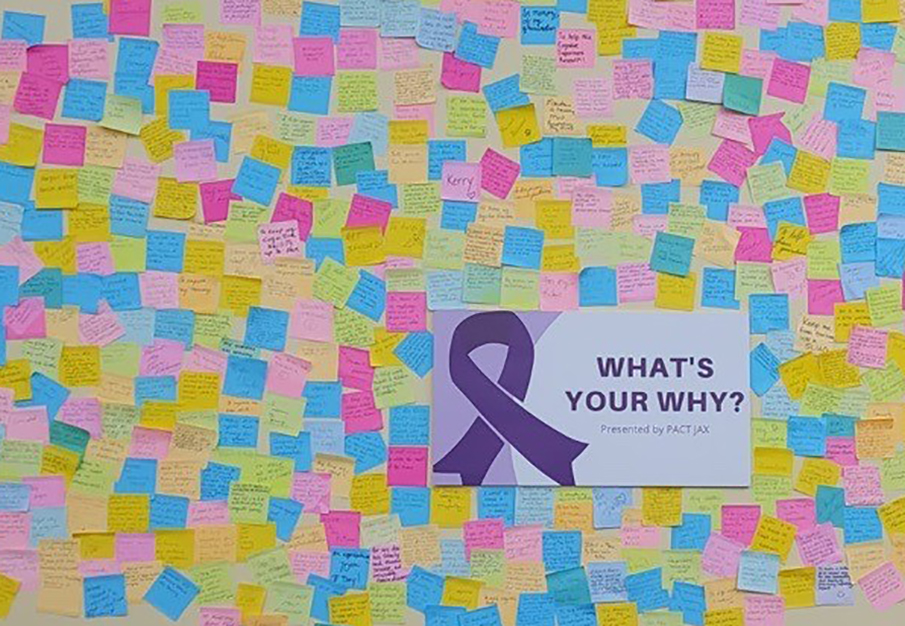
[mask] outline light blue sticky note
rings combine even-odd
[[[416,41],[419,46],[426,49],[448,52],[455,49],[457,20],[454,12],[447,13],[423,6],[420,11],[420,21],[416,37]]]
[[[329,187],[332,183],[332,160],[330,148],[300,146],[296,146],[293,151],[291,165],[291,183],[297,185],[323,187]]]
[[[546,576],[548,592],[552,595],[558,605],[571,605],[586,604],[592,602],[589,585],[588,576],[584,568],[579,566],[550,572]]]
[[[620,187],[626,185],[628,181],[628,153],[627,148],[594,148],[592,152],[592,168],[596,184],[603,187]]]
[[[427,306],[430,311],[443,310],[457,310],[466,308],[466,304],[462,301],[464,276],[461,271],[451,270],[439,270],[427,272]]]
[[[772,330],[789,330],[789,305],[788,294],[750,294],[749,299],[749,333],[754,334],[762,334]]]
[[[660,100],[649,100],[643,113],[635,126],[635,131],[657,143],[667,145],[672,144],[682,125],[683,121],[681,114],[678,109]]]
[[[433,335],[429,332],[410,332],[397,346],[393,352],[408,368],[421,379],[430,372],[433,366]]]
[[[187,577],[168,565],[162,572],[144,595],[144,600],[172,621],[178,621],[185,610],[192,602],[200,591],[199,587]]]
[[[310,37],[327,36],[332,38],[335,43],[339,43],[340,27],[340,6],[306,1],[302,3],[302,13],[300,24],[299,35],[303,37]]]
[[[736,310],[740,309],[740,303],[735,297],[735,270],[705,267],[703,273],[701,300],[701,305],[705,307],[722,308]]]
[[[289,315],[287,311],[251,306],[248,311],[244,341],[248,345],[281,353],[285,347],[288,329]]]
[[[726,221],[728,216],[728,210],[729,204],[739,202],[739,188],[726,182],[709,180],[705,180],[701,183],[699,195],[699,203],[705,206],[707,210],[707,218],[719,221]]]
[[[444,582],[443,578],[415,564],[406,579],[406,605],[415,610],[423,612],[427,606],[439,605],[442,598]]]
[[[618,487],[598,487],[592,489],[594,527],[598,529],[609,528],[619,528],[622,524],[623,510],[633,504],[632,488]]]
[[[530,525],[537,525],[552,529],[554,520],[554,501],[555,495],[553,489],[548,487],[518,487],[516,491],[515,522],[517,526]]]
[[[232,192],[244,198],[265,206],[270,206],[280,178],[280,169],[269,164],[246,156],[243,160],[232,187]]]
[[[593,174],[593,147],[591,138],[552,137],[553,145],[552,162],[554,176],[562,176],[588,178]]]
[[[811,457],[823,457],[826,453],[826,421],[821,417],[793,416],[788,417],[787,436],[787,446],[796,456]]]
[[[883,112],[877,112],[876,135],[876,147],[878,150],[901,151],[905,151],[905,113],[897,112]]]
[[[863,109],[866,98],[866,90],[855,86],[829,81],[827,88],[823,117],[829,121],[838,122],[847,119],[857,120],[862,118]]]
[[[556,604],[552,597],[547,593],[521,593],[519,596],[516,618],[516,626],[555,626],[556,612]]]
[[[627,573],[627,564],[623,562],[592,562],[587,565],[587,572],[590,590],[591,601],[595,603],[608,602],[623,602],[627,600],[627,593],[625,587],[625,580]]]
[[[411,404],[392,407],[389,410],[389,445],[400,446],[412,445],[416,446],[429,445],[430,421],[430,407],[426,405]]]
[[[764,343],[760,343],[751,351],[750,358],[750,370],[751,388],[758,396],[762,396],[770,390],[779,379],[778,368],[781,362]]]
[[[327,115],[329,110],[332,81],[332,76],[296,76],[292,77],[289,102],[287,107],[290,111],[320,115]]]
[[[498,486],[494,487],[482,486],[478,488],[478,519],[502,519],[506,528],[515,525],[516,513],[516,488],[509,486]]]
[[[455,54],[460,60],[466,61],[488,69],[493,67],[499,46],[500,41],[498,37],[480,34],[475,23],[465,21],[461,28]]]
[[[86,618],[126,616],[128,612],[126,594],[125,576],[121,574],[94,576],[85,577],[83,583],[83,590],[84,610]]]
[[[12,11],[3,11],[2,39],[7,40],[25,40],[29,47],[43,43],[46,17],[44,15]]]
[[[430,513],[430,489],[426,487],[392,487],[391,492],[391,512],[399,516],[401,525],[407,527],[425,525],[429,523]]]
[[[267,370],[267,361],[252,358],[229,356],[227,364],[227,369],[222,390],[223,394],[238,397],[262,400]]]
[[[579,274],[579,303],[581,307],[592,306],[614,306],[618,304],[616,277],[615,269],[603,266],[584,267]]]
[[[778,577],[780,565],[780,557],[776,554],[747,550],[741,553],[737,578],[737,588],[742,591],[757,593],[776,594],[778,590]]]
[[[554,6],[521,6],[520,41],[522,45],[554,45],[556,41],[556,35],[560,25],[560,16],[558,8]]]
[[[75,78],[71,78],[65,86],[61,116],[64,118],[77,119],[95,122],[99,122],[103,117],[106,98],[107,86],[106,82]]]
[[[168,125],[175,130],[190,130],[206,127],[210,122],[210,92],[203,90],[177,90],[169,91],[168,112]]]
[[[664,232],[658,232],[651,252],[650,269],[656,272],[661,272],[681,276],[687,276],[690,269],[691,259],[695,244],[695,240],[691,238]]]
[[[349,434],[345,437],[344,454],[349,457],[355,459],[355,474],[362,473],[386,463],[387,457],[387,451],[386,444],[380,432],[361,432]]]
[[[542,252],[544,240],[544,234],[542,230],[527,227],[505,226],[502,259],[504,265],[534,269],[540,269]]]
[[[694,550],[703,551],[711,532],[711,519],[709,514],[689,513],[682,513],[682,524],[671,528],[670,550]]]
[[[489,107],[495,113],[502,110],[530,104],[530,100],[527,94],[521,91],[520,86],[520,74],[514,74],[483,86],[482,90]],[[522,7],[523,12],[527,9],[538,7]]]
[[[542,551],[545,568],[547,572],[554,572],[565,569],[580,567],[581,563],[581,555],[582,535],[580,531],[543,531],[542,536]]]

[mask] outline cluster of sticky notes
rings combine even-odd
[[[787,608],[856,604],[856,596],[901,618],[905,596],[905,88],[905,34],[898,0],[352,0],[93,0],[16,2],[0,14],[0,613],[16,624],[43,619],[29,612],[90,618],[128,616],[136,604],[147,603],[165,619],[208,626],[424,624],[434,626],[782,626]],[[750,489],[518,487],[430,487],[432,311],[473,308],[560,311],[593,307],[739,311],[750,319],[753,406]]]

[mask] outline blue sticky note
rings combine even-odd
[[[672,144],[682,125],[682,116],[678,109],[667,104],[661,100],[654,99],[649,101],[647,106],[638,121],[635,127],[636,132],[650,139],[656,143],[668,145]]]
[[[430,489],[426,487],[392,487],[391,492],[391,512],[399,516],[400,522],[403,527],[408,527],[428,524],[430,516]]]
[[[387,448],[381,432],[361,432],[346,435],[344,445],[344,455],[355,459],[355,474],[362,473],[386,463],[387,457]]]
[[[863,222],[843,225],[840,231],[839,238],[841,258],[844,264],[863,262],[873,262],[876,258],[877,222]]]
[[[797,153],[797,149],[793,146],[775,137],[771,139],[766,151],[759,162],[762,164],[768,164],[774,162],[780,162],[783,166],[786,176],[790,175]]]
[[[324,417],[335,418],[340,417],[340,412],[342,389],[341,383],[335,382],[329,382],[307,381],[303,391],[303,397],[306,398],[305,417],[324,418]]]
[[[146,269],[157,271],[177,273],[182,272],[186,235],[176,231],[147,231],[146,248]]]
[[[487,606],[470,611],[465,611],[467,612],[458,616],[459,626],[502,626],[499,610],[497,604]]]
[[[837,125],[837,149],[836,154],[840,157],[869,160],[874,158],[876,129],[876,124],[870,120],[852,119],[844,119]]]
[[[593,172],[593,149],[592,140],[588,138],[552,137],[553,145],[552,162],[554,176],[563,176],[589,178]]]
[[[331,152],[329,148],[301,146],[296,146],[293,151],[291,165],[291,181],[293,185],[328,187],[332,185],[332,163]]]
[[[650,183],[641,185],[642,207],[642,213],[647,214],[653,214],[666,215],[669,211],[669,204],[675,202],[680,202],[681,198],[681,181],[678,179],[673,179],[669,181],[661,183]]]
[[[370,549],[335,547],[331,550],[330,561],[330,580],[335,583],[351,589],[366,589],[368,583],[370,563]]]
[[[230,355],[228,359],[226,375],[224,380],[222,394],[258,400],[262,399],[265,385],[267,368],[267,361]]]
[[[658,40],[651,38],[627,38],[622,40],[622,57],[625,59],[646,59],[653,60],[656,58],[659,46]]]
[[[439,605],[442,599],[444,583],[443,578],[424,569],[419,566],[414,565],[406,580],[406,602],[407,606],[417,611],[424,612],[427,606]]]
[[[77,4],[72,5],[70,13],[73,39],[111,39],[109,32],[109,21],[102,2],[95,3]]]
[[[810,62],[819,57],[825,56],[824,32],[821,26],[804,22],[789,21],[785,30],[785,37],[778,51],[782,58],[792,61],[803,61]]]
[[[418,405],[413,404],[390,407],[389,412],[389,445],[411,445],[420,446],[429,444],[430,418],[430,407],[426,405]]]
[[[455,56],[461,60],[489,69],[493,67],[500,42],[498,37],[480,34],[475,23],[466,21],[462,25],[456,49]]]
[[[135,378],[135,403],[141,405],[147,401],[176,401],[177,397],[177,389],[176,378],[173,376],[140,376]]]
[[[527,94],[521,91],[520,84],[520,74],[514,74],[483,86],[482,91],[492,112],[496,113],[498,111],[530,104],[530,99]],[[522,7],[523,12],[527,9],[536,8],[538,7]]]
[[[153,494],[150,500],[150,518],[149,526],[150,530],[167,529],[181,529],[186,527],[188,516],[189,498],[180,496],[160,494]]]
[[[466,162],[466,142],[463,140],[428,140],[428,180],[440,180],[442,175],[442,168],[444,163],[448,161],[461,162]]]
[[[35,168],[30,168],[22,167],[0,161],[0,201],[4,201],[22,205],[28,203],[31,194],[35,172]]]
[[[682,613],[684,623],[694,626],[704,626],[704,613],[706,609],[706,598],[704,586],[676,580],[673,584],[673,595],[670,599],[669,611],[678,611]]]
[[[595,178],[596,184],[603,187],[620,187],[628,184],[628,153],[627,148],[594,148],[592,154],[592,167]]]
[[[658,33],[656,52],[654,59],[658,63],[673,59],[677,59],[687,63],[691,63],[695,61],[697,54],[697,46],[698,40],[697,33],[671,30],[662,30]]]
[[[259,419],[253,416],[230,414],[218,414],[218,447],[256,448],[258,444],[259,424]]]
[[[881,540],[883,536],[883,527],[876,509],[868,507],[854,507],[848,506],[844,508],[843,519],[843,527],[844,543],[847,545]]]
[[[342,595],[348,590],[345,586],[331,581],[315,574],[310,573],[307,580],[307,585],[314,588],[313,598],[311,604],[311,616],[318,620],[328,621],[329,617],[329,598]]]
[[[475,222],[477,211],[477,203],[461,201],[443,201],[441,212],[441,228],[447,230],[453,230],[465,232],[469,223]]]
[[[843,488],[824,485],[818,485],[815,496],[816,519],[819,524],[830,523],[837,528],[843,528],[845,523],[844,519],[845,505],[845,493]]]
[[[116,493],[143,493],[152,494],[156,489],[156,479],[157,463],[156,459],[126,458],[121,469],[120,476],[114,487]]]
[[[670,550],[703,550],[711,534],[711,518],[709,514],[689,513],[682,513],[682,524],[671,528],[670,545]]]
[[[481,486],[478,490],[478,519],[502,519],[506,528],[515,525],[515,503],[516,491],[515,487],[505,486],[493,487]]]
[[[62,281],[62,271],[58,268],[44,268],[31,278],[20,286],[20,298],[31,297],[40,297],[44,298],[46,307],[58,309],[62,307],[63,302]]]
[[[547,593],[519,593],[518,606],[516,616],[516,626],[555,626],[556,612],[556,605],[552,597]]]
[[[426,605],[423,610],[425,617],[425,626],[459,626],[459,616],[466,613],[465,607],[434,605]]]
[[[329,111],[332,82],[332,76],[300,76],[294,75],[292,79],[290,90],[290,97],[287,108],[291,111],[319,115],[327,115]]]
[[[859,23],[861,20],[861,4],[860,0],[829,0],[829,11],[828,16],[831,21]]]
[[[739,202],[739,188],[722,181],[704,180],[701,184],[699,195],[699,203],[705,206],[707,210],[707,218],[719,221],[726,221],[728,216],[728,210],[729,204]]]
[[[667,273],[680,276],[687,276],[690,269],[691,258],[696,240],[684,236],[661,232],[657,232],[651,255],[650,267],[652,271]]]
[[[126,616],[128,612],[126,593],[125,575],[120,574],[85,577],[83,583],[83,605],[86,618]]]
[[[455,13],[445,13],[436,9],[422,7],[420,13],[420,21],[416,37],[416,43],[422,48],[444,52],[452,51],[455,47],[457,21]]]
[[[533,143],[524,145],[520,147],[519,151],[521,167],[521,175],[527,177],[553,177],[553,155],[554,145],[553,138],[548,137]]]
[[[615,269],[603,266],[584,267],[579,274],[579,303],[581,307],[592,306],[614,306],[618,304],[616,277]]]
[[[212,120],[206,126],[199,128],[195,128],[190,131],[190,136],[192,141],[208,139],[214,141],[215,157],[216,162],[225,163],[229,162],[232,128],[232,124],[228,122]]]
[[[29,532],[29,548],[37,549],[44,539],[69,539],[67,508],[63,507],[34,508],[30,513],[31,521]],[[2,433],[0,433],[0,439],[2,439]]]
[[[858,120],[862,118],[863,108],[866,98],[866,90],[858,87],[832,81],[828,83],[823,115],[825,119],[838,123],[844,120]]]
[[[591,601],[595,603],[608,602],[623,602],[627,600],[627,593],[625,587],[625,580],[627,573],[627,564],[623,562],[592,562],[587,565],[587,572],[589,583]]]
[[[580,531],[544,531],[542,537],[542,549],[545,568],[547,572],[556,571],[581,566],[581,555],[582,535]]]
[[[332,38],[335,43],[339,43],[340,25],[340,6],[306,1],[302,5],[302,12],[299,31],[299,35],[303,37],[310,37],[327,36]]]
[[[749,592],[771,594],[777,593],[778,587],[778,577],[780,566],[780,557],[776,554],[746,550],[741,554],[737,579],[737,586],[739,590]]]
[[[121,37],[118,41],[115,70],[115,74],[127,74],[142,77],[146,84],[151,76],[160,45],[158,41],[151,39],[145,39],[126,37]]]
[[[280,169],[276,167],[249,157],[244,157],[232,188],[232,192],[244,198],[265,206],[270,206],[280,178]]]
[[[749,299],[749,333],[754,334],[761,334],[773,330],[789,330],[789,305],[788,294],[750,294]]]
[[[398,206],[398,185],[389,183],[387,170],[359,171],[356,177],[357,193],[385,201],[390,203],[394,208]]]
[[[154,337],[182,343],[187,351],[193,346],[195,312],[184,309],[156,310],[155,315]]]
[[[591,603],[591,598],[588,577],[584,568],[579,566],[547,573],[546,578],[548,592],[552,595],[557,605],[575,605]]]
[[[247,345],[282,353],[286,344],[289,320],[289,312],[280,310],[251,306],[248,312],[244,341]]]
[[[429,332],[411,332],[398,344],[393,353],[406,366],[421,379],[433,368],[433,334]]]
[[[560,17],[559,10],[553,6],[521,6],[520,43],[524,45],[554,45],[556,41],[556,35],[560,25]]]
[[[855,426],[857,418],[849,416],[833,414],[824,414],[823,416],[826,421],[826,431],[828,437],[848,437],[850,438],[855,436]]]
[[[662,588],[662,568],[655,568],[627,575],[625,581],[628,600],[636,603],[639,612],[645,612],[667,607],[669,600],[669,594]]]
[[[905,271],[905,241],[899,240],[877,239],[876,246],[877,253],[876,268],[876,275],[881,277],[892,278],[899,278]]]
[[[540,269],[542,251],[544,240],[544,234],[542,230],[526,227],[505,226],[502,259],[504,265],[534,269]]]
[[[685,58],[672,57],[655,60],[653,66],[654,88],[653,97],[658,100],[684,100],[686,95],[686,89],[689,60]]]
[[[705,267],[703,271],[701,302],[703,307],[721,308],[739,310],[740,304],[734,295],[735,287],[735,270]]]
[[[103,288],[102,295],[113,311],[137,310],[142,308],[139,277],[137,273],[119,272],[103,277]]]
[[[16,266],[0,265],[0,308],[8,306],[14,306],[18,304],[19,300],[19,268]]]
[[[779,375],[778,368],[781,362],[764,343],[760,343],[752,350],[749,358],[751,386],[752,390],[759,396],[763,395],[772,388],[779,379]]]
[[[319,269],[320,265],[326,258],[330,258],[342,264],[345,263],[343,240],[338,238],[309,237],[306,242],[305,251],[308,258],[315,261],[315,269]]]
[[[381,4],[380,14],[381,12],[380,36],[386,38],[395,37],[400,38],[404,37],[414,38],[417,34],[420,18],[420,3],[415,0],[385,0]]]
[[[897,28],[894,24],[888,23],[866,23],[861,25],[860,29],[861,33],[861,47],[890,52],[896,37]]]
[[[43,43],[46,17],[44,15],[27,13],[12,11],[3,11],[2,39],[7,40],[25,40],[29,47]]]
[[[185,610],[192,602],[200,591],[199,587],[187,577],[171,567],[167,566],[162,572],[144,595],[144,600],[172,621],[178,621]]]
[[[612,528],[619,528],[622,523],[623,512],[625,508],[632,505],[632,489],[620,487],[600,487],[592,489],[592,496],[594,525],[595,529]]]
[[[107,86],[106,82],[76,78],[71,78],[64,88],[63,103],[61,115],[64,118],[77,119],[95,122],[99,122],[103,117],[106,98]]]
[[[109,200],[110,226],[111,234],[136,238],[146,238],[148,220],[150,213],[150,207],[148,203],[118,195],[112,194]],[[41,213],[47,212],[42,210]]]
[[[348,139],[348,143],[362,143],[367,142],[371,144],[375,155],[381,156],[386,153],[388,146],[388,138],[389,118],[381,113],[370,111],[357,113],[353,119],[353,124]]]
[[[168,92],[168,125],[175,130],[188,130],[206,127],[210,121],[210,92],[203,90],[185,90],[175,89]]]
[[[146,115],[154,114],[155,108],[155,95],[154,88],[148,84],[148,77],[143,75],[123,73],[116,73],[114,76],[114,94],[129,97],[141,101],[142,113]]]
[[[306,472],[311,470],[312,461],[311,434],[302,430],[295,436],[274,432],[269,433],[270,455],[292,459],[294,463],[294,472]]]
[[[103,283],[101,276],[92,274],[78,274],[74,275],[64,275],[62,279],[63,305],[78,306],[83,313],[97,314],[98,306],[102,296]]]
[[[876,127],[876,147],[878,150],[901,151],[905,151],[905,113],[880,111],[876,115],[877,120]]]
[[[275,524],[277,537],[281,541],[288,542],[292,536],[302,513],[303,508],[302,504],[292,499],[271,497],[268,506],[268,513],[267,520]]]
[[[332,152],[336,180],[336,184],[341,186],[355,184],[358,172],[375,170],[374,153],[370,142],[361,142],[359,143],[348,143],[344,145],[335,147]]]
[[[221,500],[227,500],[231,483],[239,479],[241,471],[239,467],[212,462],[209,462],[206,468],[200,472],[200,488],[202,501]]]
[[[796,456],[823,457],[826,453],[826,424],[824,419],[819,417],[789,416],[787,428],[787,446]]]
[[[775,30],[760,29],[759,46],[760,50],[766,52],[778,52],[784,47],[786,39],[786,27],[781,27]]]
[[[519,526],[530,525],[536,525],[552,529],[554,521],[554,504],[555,494],[552,488],[545,487],[518,487],[516,491],[515,524]]]
[[[901,186],[887,183],[878,183],[877,187],[878,203],[878,212],[882,215],[890,215],[905,216],[905,186]]]
[[[15,512],[27,512],[29,509],[29,501],[31,489],[29,485],[20,483],[2,482],[0,485],[0,511]]]
[[[765,203],[763,208],[769,233],[771,240],[775,240],[777,230],[780,222],[784,221],[797,225],[806,226],[802,201],[798,196],[788,198],[770,201]]]
[[[596,611],[595,606],[590,603],[586,604],[572,605],[556,604],[556,615],[557,623],[561,626],[597,626]]]
[[[375,322],[379,321],[385,309],[386,301],[386,282],[366,270],[359,270],[359,279],[346,304],[347,307],[369,318]]]
[[[880,281],[876,271],[876,266],[874,262],[861,262],[855,263],[839,264],[839,271],[844,297],[846,301],[862,300],[865,299],[867,290],[880,286]]]

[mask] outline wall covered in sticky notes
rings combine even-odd
[[[56,626],[107,616],[140,625],[287,626],[295,624],[473,626],[883,625],[905,622],[905,341],[902,298],[905,261],[905,43],[897,0],[525,0],[103,0],[3,0],[0,17],[0,620]],[[751,489],[429,487],[434,311],[459,309],[566,310],[598,308],[614,310],[739,311],[750,319]]]

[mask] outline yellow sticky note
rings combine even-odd
[[[386,253],[393,256],[399,256],[419,259],[423,257],[425,239],[427,230],[426,219],[419,217],[390,217],[387,228],[385,246]]]
[[[896,22],[900,20],[900,6],[898,0],[862,0],[861,7],[862,22],[867,23]]]
[[[861,39],[860,24],[853,22],[830,22],[825,29],[826,60],[831,61],[856,58],[861,46]]]
[[[538,123],[534,104],[530,104],[499,111],[495,114],[502,141],[504,147],[516,147],[536,142],[542,137]]]
[[[482,585],[481,581],[455,577],[447,577],[444,585],[441,604],[445,606],[457,606],[466,608],[468,610],[475,610],[478,605],[480,590]]]
[[[292,75],[292,69],[288,67],[267,65],[256,63],[253,70],[250,99],[251,103],[281,106],[285,107],[288,103],[291,89]]]
[[[430,133],[427,120],[390,120],[388,126],[389,145],[420,145],[426,143]]]
[[[20,586],[20,582],[3,574],[0,574],[0,618],[6,618],[10,611],[12,604],[18,593]]]
[[[66,209],[75,208],[78,204],[78,169],[43,168],[36,171],[34,184],[35,190],[35,208],[40,209],[46,208],[55,209]]]
[[[354,593],[343,596],[330,597],[328,601],[330,622],[336,624],[343,624],[349,626],[372,626],[370,593]]]
[[[9,124],[8,141],[0,147],[0,161],[24,167],[36,167],[43,147],[43,130],[14,123]]]
[[[676,526],[681,524],[682,508],[682,489],[677,487],[644,487],[642,491],[642,524],[650,526]]]
[[[792,451],[786,448],[756,447],[754,450],[754,466],[753,470],[755,474],[763,475],[782,476],[791,476],[793,468],[794,458]]]
[[[345,263],[349,266],[363,266],[376,265],[384,262],[386,258],[384,247],[384,237],[379,225],[363,228],[345,228],[341,231],[345,256]]]
[[[886,530],[890,535],[897,534],[905,534],[905,495],[896,499],[886,503],[878,508],[878,514]]]
[[[744,40],[743,36],[714,32],[705,32],[701,65],[703,69],[734,73],[738,73],[740,69]]]
[[[266,595],[266,588],[262,586],[245,583],[239,583],[235,596],[235,606],[241,610],[243,623],[250,617],[259,615],[263,612]]]
[[[638,626],[638,618],[637,605],[633,602],[627,602],[623,603],[600,603],[596,604],[596,608],[597,622],[598,626]]]
[[[831,170],[830,162],[816,155],[800,149],[796,155],[787,183],[788,188],[811,194],[824,192],[827,188]]]
[[[251,157],[269,164],[284,170],[288,169],[290,165],[292,156],[293,146],[265,135],[259,135],[255,136],[250,155]]]
[[[816,380],[819,376],[819,368],[815,356],[811,353],[804,354],[779,366],[780,377],[785,385],[790,397],[794,400],[800,399],[803,395],[808,383],[812,380]]]
[[[380,473],[366,473],[353,477],[350,493],[350,503],[352,509],[360,512],[364,515],[384,515],[389,513],[390,505],[390,495],[387,484],[387,475]]]
[[[841,476],[841,467],[836,463],[827,459],[806,458],[803,463],[795,484],[795,489],[800,492],[813,497],[816,495],[817,487],[821,485],[834,486],[838,483]]]
[[[155,107],[154,111],[155,115],[164,118],[168,116],[169,94],[170,90],[193,90],[195,87],[195,79],[194,75],[181,75],[157,74],[154,78]]]
[[[805,226],[781,221],[777,227],[775,240],[773,245],[772,256],[774,260],[786,260],[798,255],[800,256],[808,253],[808,248],[811,238],[809,229]]]
[[[692,272],[683,277],[662,273],[657,274],[656,283],[655,306],[658,308],[671,310],[694,311],[696,288],[696,274]]]
[[[466,487],[439,487],[431,489],[431,523],[444,528],[460,528],[463,523],[471,518],[471,489]]]
[[[794,542],[797,531],[797,527],[793,524],[768,515],[761,515],[752,543],[751,550],[767,552],[779,555],[782,561],[786,560]]]
[[[32,393],[30,380],[32,371],[30,362],[26,359],[8,360],[5,365],[0,365],[0,388],[5,388],[13,390],[13,399],[16,401],[31,399]],[[59,368],[62,372],[62,361]],[[59,381],[63,382],[62,374]]]
[[[95,386],[100,383],[101,373],[100,348],[96,346],[86,346],[64,346],[61,356],[59,365],[60,383],[70,387],[86,387]]]
[[[149,526],[150,510],[150,497],[146,495],[120,494],[109,495],[107,510],[107,529],[112,532],[135,533],[142,533],[147,532]]]
[[[195,538],[193,529],[179,529],[177,530],[156,530],[155,535],[155,555],[157,560],[175,567],[185,569],[192,567],[195,563]]]
[[[816,567],[801,567],[780,571],[778,580],[780,594],[785,601],[785,608],[798,608],[814,606],[816,602]]]
[[[153,211],[155,217],[184,220],[192,219],[197,212],[198,196],[198,184],[193,182],[179,182],[174,178],[164,178],[159,178]]]
[[[592,140],[592,147],[623,147],[627,145],[627,127],[624,125],[614,125],[592,124],[587,126],[587,134]]]

